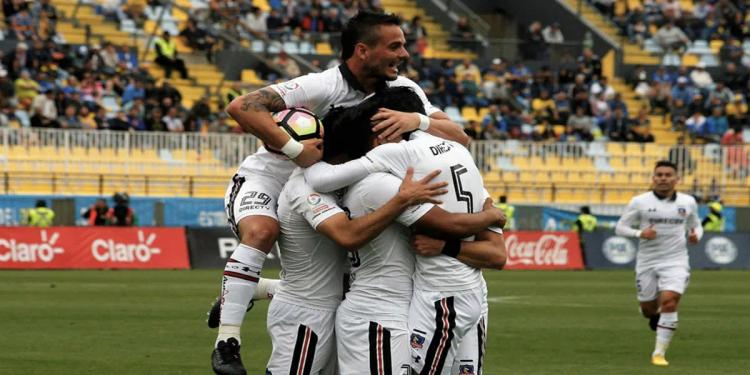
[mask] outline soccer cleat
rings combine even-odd
[[[651,362],[653,365],[658,366],[668,366],[669,364],[664,355],[652,355]]]
[[[212,329],[218,328],[220,324],[220,313],[221,305],[220,298],[217,298],[215,302],[212,305],[210,309],[207,313],[208,318],[207,323],[208,327]],[[250,311],[254,305],[254,301],[251,301],[246,311]]]
[[[212,367],[215,374],[224,375],[246,375],[246,371],[242,363],[240,355],[240,346],[236,338],[231,337],[225,341],[220,341],[212,353],[211,359],[212,361]]]
[[[656,331],[658,323],[660,318],[660,314],[656,314],[656,315],[649,318],[649,326],[652,331]]]

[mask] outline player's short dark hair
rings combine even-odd
[[[341,34],[341,45],[342,47],[341,58],[345,61],[353,55],[356,44],[361,42],[372,46],[377,40],[379,36],[379,25],[393,25],[400,26],[401,22],[400,18],[394,14],[368,11],[360,11],[348,21]]]
[[[589,206],[583,206],[580,208],[580,212],[587,215],[591,214],[591,211]]]
[[[37,200],[35,206],[35,207],[39,208],[43,207],[47,207],[47,204],[45,200]]]
[[[358,105],[352,107],[332,109],[326,116],[323,121],[325,129],[324,146],[324,159],[328,160],[336,155],[345,154],[351,159],[355,159],[365,155],[371,148],[371,138],[375,135],[372,131],[373,125],[370,118],[376,114],[380,107],[403,112],[417,112],[425,115],[424,105],[417,93],[411,87],[388,87],[378,92]],[[403,138],[408,139],[410,133],[403,133]]]
[[[661,161],[657,161],[655,165],[654,170],[660,167],[668,167],[672,168],[676,173],[677,171],[677,165],[671,161],[667,160],[659,160]]]
[[[507,203],[507,197],[505,195],[501,195],[499,198],[499,202],[502,203]]]

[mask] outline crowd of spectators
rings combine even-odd
[[[747,2],[740,0],[695,0],[691,9],[685,9],[679,0],[642,0],[640,6],[629,8],[630,2],[625,2],[625,12],[619,15],[615,13],[616,3],[609,0],[590,0],[597,8],[614,21],[631,41],[643,44],[650,39],[665,53],[680,56],[699,40],[707,47],[711,41],[720,41],[721,45],[718,55],[719,67],[713,68],[701,60],[693,69],[683,65],[672,67],[661,66],[654,73],[641,66],[636,67],[629,79],[636,93],[649,107],[649,112],[663,114],[674,130],[682,132],[693,141],[733,144],[741,143],[743,130],[748,126],[748,100],[750,93],[748,82],[748,69],[750,65],[750,55],[744,52],[743,41],[750,40],[750,20]]]
[[[642,67],[637,67],[630,80],[638,96],[648,103],[653,113],[659,113],[669,120],[674,131],[686,132],[693,141],[720,142],[724,144],[734,144],[738,139],[730,135],[741,135],[748,126],[749,117],[747,99],[750,95],[750,86],[745,69],[730,62],[716,74],[712,74],[700,63],[691,70],[683,66],[675,69],[660,67],[651,75]]]
[[[629,112],[627,104],[608,82],[608,78],[602,75],[601,59],[590,50],[585,49],[572,68],[562,68],[554,70],[547,66],[532,71],[522,60],[511,64],[499,58],[493,59],[490,65],[481,69],[468,58],[455,65],[452,60],[444,60],[439,65],[417,60],[407,67],[406,75],[420,84],[432,103],[446,110],[450,114],[463,112],[466,107],[484,114],[479,121],[468,121],[466,131],[476,139],[513,139],[543,141],[582,141],[605,140],[643,142],[654,142],[650,129],[648,108],[636,108]]]
[[[7,53],[0,52],[0,126],[41,127],[55,128],[129,130],[156,130],[177,132],[188,131],[224,131],[228,129],[225,116],[219,113],[212,113],[207,96],[198,100],[189,108],[183,108],[181,93],[166,80],[159,82],[148,71],[148,62],[139,63],[136,53],[128,47],[111,44],[80,46],[59,43],[59,36],[36,27],[21,34],[18,29],[6,30],[6,37],[18,39],[15,49]],[[34,4],[15,2],[4,2],[5,19],[14,20],[25,14],[58,14],[52,4],[45,0]]]
[[[653,37],[666,50],[682,50],[690,40],[721,40],[727,42],[733,42],[750,37],[750,21],[747,17],[748,5],[744,0],[694,0],[691,10],[683,9],[680,0],[642,0],[640,6],[632,8],[628,6],[631,2],[625,2],[625,12],[619,15],[615,15],[615,2],[611,0],[589,0],[599,9],[614,20],[621,30],[622,34],[627,36],[634,42],[640,42]]]

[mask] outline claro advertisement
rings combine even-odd
[[[189,269],[190,265],[184,228],[106,228],[54,227],[50,228],[4,227],[0,229],[0,269]]]

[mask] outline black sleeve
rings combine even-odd
[[[707,217],[703,219],[702,224],[703,227],[704,225],[704,228],[709,221],[708,215]]]

